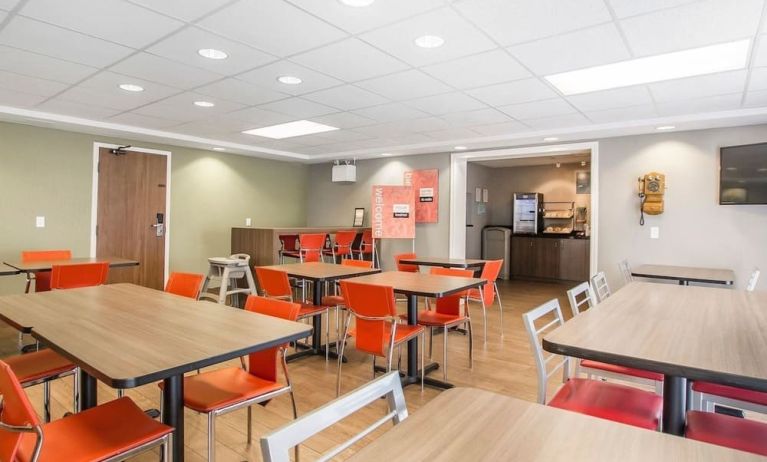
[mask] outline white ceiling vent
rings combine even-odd
[[[356,166],[354,160],[336,160],[332,168],[332,182],[343,184],[351,184],[356,182]]]

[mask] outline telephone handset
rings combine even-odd
[[[663,196],[665,191],[665,175],[657,172],[650,172],[642,177],[638,178],[639,196],[641,200],[640,217],[640,225],[644,225],[644,214],[653,215],[658,215],[664,212]]]

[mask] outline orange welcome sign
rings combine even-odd
[[[404,238],[411,239],[415,238],[415,205],[413,188],[409,186],[376,185],[372,186],[371,206],[371,223],[373,238],[377,239],[386,238]]]

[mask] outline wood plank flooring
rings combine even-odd
[[[458,386],[480,388],[531,401],[536,399],[536,384],[535,368],[521,316],[526,311],[553,298],[558,298],[566,316],[570,312],[565,292],[576,283],[558,283],[498,281],[504,308],[504,334],[501,338],[500,318],[497,303],[488,309],[488,340],[483,342],[483,323],[481,306],[471,304],[471,315],[474,322],[474,368],[468,368],[468,340],[461,333],[450,333],[448,345],[448,380]],[[254,410],[254,442],[248,446],[246,439],[246,410],[235,412],[217,419],[216,449],[218,461],[261,461],[257,438],[292,419],[289,399],[285,396],[276,399],[265,407],[256,406]],[[322,405],[335,397],[336,361],[326,363],[323,357],[309,357],[289,364],[289,372],[294,383],[299,415]],[[315,460],[318,452],[324,452],[366,427],[382,415],[384,406],[383,402],[372,405],[301,445],[301,461]],[[186,410],[186,460],[193,462],[206,461],[206,416]],[[347,350],[349,362],[343,365],[342,389],[347,392],[371,379],[371,358],[355,351],[352,342]],[[68,378],[54,383],[51,388],[53,396],[52,411],[54,418],[59,418],[70,409],[72,380]],[[417,413],[419,408],[437,396],[441,391],[427,387],[422,393],[418,386],[409,386],[405,390],[409,412]],[[149,385],[126,391],[142,408],[158,408],[160,394],[156,385]],[[16,353],[16,331],[3,325],[0,329],[0,355],[4,356]],[[42,386],[26,390],[38,413],[42,414]],[[342,460],[385,431],[387,427],[374,433],[343,454]],[[99,383],[99,403],[115,397],[115,391]],[[434,360],[442,364],[442,336],[434,337]],[[141,461],[156,461],[158,457],[148,454],[134,459]],[[239,366],[239,361],[232,361],[219,367]],[[443,378],[441,369],[431,373],[438,378]],[[403,350],[403,369],[406,355]]]

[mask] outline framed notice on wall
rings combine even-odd
[[[428,170],[418,170],[405,172],[404,177],[404,182],[405,186],[412,186],[414,191],[415,213],[415,223],[434,223],[438,222],[438,212],[439,204],[438,200],[439,178],[437,169],[430,169]]]
[[[412,187],[408,186],[374,185],[372,189],[371,206],[371,223],[373,238],[377,239],[384,238],[404,238],[411,239],[415,238],[415,195]]]

